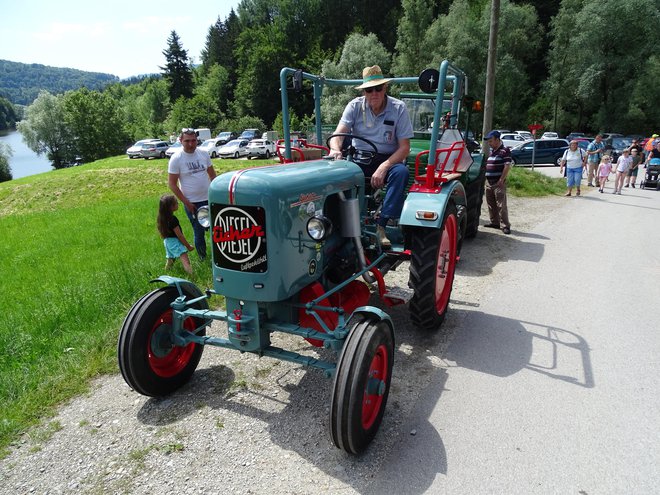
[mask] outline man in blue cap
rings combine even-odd
[[[510,169],[512,161],[510,150],[503,143],[500,138],[500,131],[492,130],[485,137],[490,148],[490,155],[487,160],[486,169],[486,201],[488,206],[490,221],[485,227],[500,229],[506,234],[510,234],[510,223],[508,218],[508,214],[506,190],[506,179]]]

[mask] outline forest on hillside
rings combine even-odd
[[[286,66],[334,78],[360,78],[364,66],[379,64],[387,75],[410,77],[447,59],[465,71],[469,80],[469,94],[478,99],[484,98],[492,0],[241,0],[236,10],[208,27],[206,45],[200,54],[190,54],[174,29],[163,43],[163,73],[140,79],[133,84],[111,83],[102,90],[84,88],[57,94],[43,91],[26,111],[21,131],[30,137],[33,148],[47,154],[56,167],[76,155],[87,161],[123,151],[128,143],[146,137],[166,137],[182,127],[208,127],[215,131],[252,127],[282,129],[279,71]],[[660,123],[660,108],[653,103],[660,98],[660,54],[656,53],[660,40],[660,0],[500,0],[493,127],[523,129],[534,121],[563,134],[573,131],[651,134]],[[303,92],[290,99],[291,127],[302,128],[313,123],[313,94],[307,85]],[[325,124],[335,124],[345,102],[358,93],[350,88],[323,98]],[[473,130],[481,130],[480,114],[471,121]]]
[[[39,64],[26,64],[4,60],[0,60],[0,96],[5,98],[14,104],[25,105],[31,104],[38,95],[39,91],[45,90],[53,94],[58,94],[84,87],[95,90],[101,90],[109,84],[120,81],[118,77],[110,74],[83,71],[75,69],[52,67]]]

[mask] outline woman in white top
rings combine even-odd
[[[560,174],[563,174],[564,167],[566,167],[567,189],[565,196],[571,196],[573,187],[577,186],[577,191],[576,195],[580,196],[581,192],[580,188],[583,169],[586,169],[586,161],[587,155],[583,150],[579,149],[577,141],[574,140],[569,143],[569,148],[565,151],[560,163]]]
[[[621,156],[617,159],[616,170],[615,187],[614,194],[621,194],[621,190],[623,186],[624,180],[627,174],[628,169],[632,164],[632,158],[629,149],[624,149]]]

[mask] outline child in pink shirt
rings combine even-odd
[[[607,180],[609,175],[612,171],[612,165],[611,156],[607,155],[604,155],[599,165],[597,172],[600,187],[599,192],[603,193],[604,185]]]

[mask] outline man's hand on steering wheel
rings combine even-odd
[[[348,133],[334,133],[327,138],[326,143],[327,147],[331,149],[328,156],[336,160],[339,159],[347,159],[356,163],[366,166],[370,165],[373,158],[378,152],[377,147],[368,139]],[[348,146],[342,146],[341,150],[331,148],[331,141],[338,137],[343,137],[343,144],[348,143]],[[372,150],[363,150],[357,149],[351,144],[354,139],[366,143]]]

